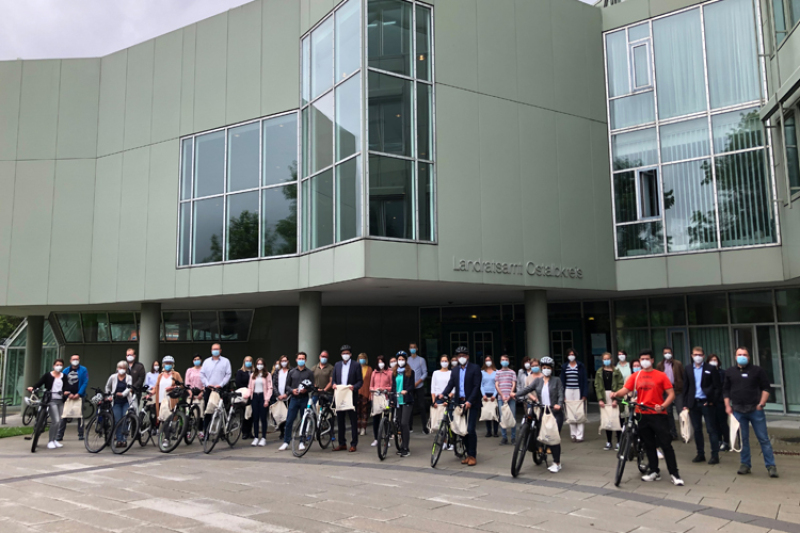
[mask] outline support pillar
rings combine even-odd
[[[548,321],[547,296],[545,290],[529,290],[524,292],[524,297],[526,328],[526,354],[532,358],[540,358],[544,356],[550,356],[549,330]]]
[[[44,316],[27,316],[26,341],[26,348],[24,360],[23,383],[24,387],[28,387],[36,383],[43,373],[43,369],[41,368],[44,320]]]
[[[320,351],[321,339],[321,292],[313,291],[299,293],[298,334],[298,351],[306,352],[307,356],[307,366],[309,366],[317,364]]]
[[[139,348],[138,359],[145,367],[149,371],[153,362],[159,358],[160,327],[161,323],[161,303],[141,303],[141,316],[139,328]]]

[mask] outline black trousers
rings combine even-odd
[[[429,420],[429,412],[428,399],[430,396],[425,390],[425,386],[415,389],[414,394],[413,410],[408,429],[413,430],[413,424],[414,416],[419,412],[421,419],[422,427],[423,431],[427,428]]]
[[[663,453],[669,473],[678,477],[678,469],[670,432],[670,415],[668,411],[667,414],[643,414],[639,423],[639,432],[644,445],[648,460],[651,472],[660,472],[658,462],[657,448],[660,447]]]
[[[402,440],[401,445],[402,450],[409,451],[410,431],[410,422],[412,417],[413,405],[403,405],[398,407],[398,413],[397,417],[400,425],[401,439]]]
[[[703,400],[695,400],[693,407],[689,410],[690,418],[693,428],[695,441],[698,455],[701,456],[705,455],[704,448],[703,421],[704,420],[708,432],[711,448],[711,457],[718,457],[720,444],[716,411],[716,407],[712,405],[703,405]]]
[[[263,393],[254,393],[252,399],[252,419],[249,421],[252,423],[253,431],[253,437],[257,438],[260,430],[261,434],[261,438],[266,438],[268,408],[264,406],[264,397]]]
[[[479,404],[477,405],[472,405],[470,409],[467,412],[467,434],[464,439],[467,456],[470,457],[477,458],[477,445],[478,441],[477,434],[477,425],[481,409]]]
[[[346,433],[346,418],[349,418],[351,429],[351,446],[357,446],[358,442],[358,437],[357,412],[354,408],[353,410],[336,413],[338,428],[338,437],[340,446],[347,446]]]

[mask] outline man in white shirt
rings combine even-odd
[[[228,384],[232,374],[230,361],[221,355],[221,346],[218,342],[211,346],[211,356],[204,361],[200,372],[200,376],[205,389],[204,397],[209,398],[212,391],[216,388],[225,388]],[[205,428],[210,423],[211,415],[205,415]]]

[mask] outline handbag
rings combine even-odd
[[[82,400],[79,398],[75,399],[69,399],[65,401],[62,413],[62,418],[82,419]]]
[[[443,404],[439,404],[439,406],[434,404],[430,408],[430,413],[428,425],[429,432],[434,432],[438,430],[446,410]]]
[[[730,447],[733,452],[741,452],[742,448],[742,440],[740,424],[736,418],[733,414],[731,414],[728,421],[729,425],[729,431]]]
[[[481,415],[479,421],[489,421],[498,422],[498,415],[497,402],[490,400],[482,404]]]
[[[566,412],[566,422],[570,424],[585,424],[588,420],[586,416],[585,403],[583,400],[565,400]]]
[[[457,406],[453,411],[451,421],[451,429],[455,434],[463,437],[467,435],[468,430],[468,426],[465,409],[461,406]]]
[[[503,429],[510,429],[516,427],[516,419],[511,409],[510,405],[506,402],[501,406],[500,427]]]
[[[246,420],[248,420],[252,418],[252,407],[251,405],[247,405],[245,409],[244,418]]]
[[[548,446],[552,446],[560,444],[561,440],[557,421],[550,407],[545,407],[541,420],[541,425],[537,439],[540,442]]]
[[[612,407],[610,403],[600,409],[601,419],[598,434],[602,431],[621,431],[620,416],[619,407]]]
[[[288,413],[288,409],[285,402],[279,400],[270,407],[270,413],[275,421],[277,425],[279,425],[286,421]]]
[[[221,399],[219,393],[216,391],[212,391],[209,396],[206,406],[205,413],[207,415],[211,415],[216,409]]]
[[[351,411],[356,409],[353,403],[353,396],[354,391],[350,390],[348,386],[337,387],[334,393],[335,403],[335,411],[337,412]]]
[[[681,438],[685,444],[686,443],[690,442],[693,436],[693,427],[691,423],[689,412],[688,410],[682,410],[679,415],[680,427]]]
[[[172,413],[170,406],[170,401],[166,398],[160,402],[159,415],[159,420],[164,421],[168,420]]]
[[[387,404],[387,399],[385,394],[378,393],[374,393],[372,401],[371,415],[376,416],[381,415],[386,408]]]

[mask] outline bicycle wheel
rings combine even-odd
[[[632,453],[637,461],[637,465],[639,470],[642,474],[646,474],[649,470],[649,462],[646,456],[643,444],[637,434],[635,441],[635,449]]]
[[[148,411],[145,410],[140,412],[138,416],[138,428],[136,439],[142,447],[146,446],[152,437],[152,431],[151,420]]]
[[[450,430],[453,437],[454,451],[457,458],[462,459],[466,456],[466,449],[465,442],[463,437],[458,435],[452,434],[452,430]]]
[[[327,449],[332,440],[334,429],[333,418],[333,414],[327,406],[323,411],[320,417],[319,425],[317,429],[317,440],[322,450],[323,449]]]
[[[184,433],[184,441],[186,445],[191,445],[197,436],[199,430],[201,418],[200,410],[197,405],[192,405],[188,413],[186,429]]]
[[[213,449],[219,439],[220,423],[220,417],[217,412],[215,412],[206,430],[202,441],[204,454],[209,454]]]
[[[443,420],[440,424],[440,426],[434,438],[431,456],[431,467],[435,468],[441,455],[442,450],[445,446],[447,441],[447,436],[448,430],[446,422]]]
[[[518,476],[524,462],[524,459],[529,447],[531,434],[530,427],[528,424],[523,424],[520,428],[515,444],[514,451],[512,455],[511,473],[514,478]]]
[[[138,417],[129,411],[125,416],[118,421],[113,430],[115,436],[121,436],[121,441],[126,444],[122,447],[117,447],[116,443],[112,448],[113,454],[123,454],[130,450],[130,449],[138,438],[139,432],[138,428],[139,422]]]
[[[630,435],[626,428],[620,439],[620,449],[617,455],[618,459],[618,463],[616,471],[614,484],[618,487],[620,485],[626,464],[629,459],[631,443]]]
[[[225,438],[230,447],[234,447],[241,436],[243,423],[243,414],[242,410],[237,408],[233,412],[227,426],[227,431],[225,434]]]
[[[104,449],[110,442],[114,426],[113,417],[113,413],[101,411],[88,422],[84,430],[84,443],[87,450],[91,453],[98,453]]]
[[[531,453],[535,465],[539,466],[544,462],[546,467],[548,465],[546,460],[547,456],[546,447],[538,441],[539,427],[538,422],[533,428],[532,426],[530,433],[529,444],[532,448]]]
[[[380,422],[378,432],[378,444],[377,448],[378,456],[381,461],[385,460],[388,450],[391,434],[391,424],[388,418],[384,416]]]
[[[37,414],[36,418],[36,422],[34,428],[34,432],[32,437],[31,452],[35,453],[38,442],[40,435],[44,432],[47,421],[47,410],[46,406],[41,406]]]
[[[82,403],[82,416],[83,420],[87,420],[92,417],[95,413],[95,405],[88,401],[84,399]]]
[[[35,415],[35,411],[32,406],[27,405],[23,411],[22,418],[22,422],[24,426],[30,425],[33,420]]]
[[[181,410],[175,410],[170,417],[170,418],[160,424],[158,435],[158,447],[161,452],[166,453],[170,453],[177,447],[184,435],[186,426],[186,416]]]
[[[316,423],[313,412],[306,412],[302,419],[300,424],[296,426],[292,434],[292,452],[295,457],[302,457],[309,449],[316,434]]]

